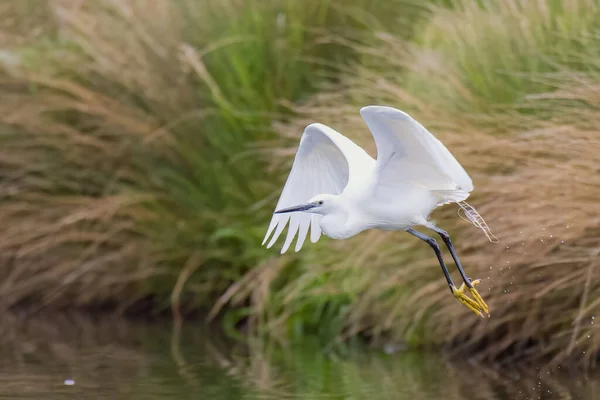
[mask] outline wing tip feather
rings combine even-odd
[[[264,246],[270,236],[270,232],[267,232],[267,233],[264,238],[261,244],[261,246]]]
[[[274,229],[277,224],[278,220],[277,216],[275,215],[273,215],[265,236],[261,244],[262,247],[267,241],[273,232]],[[270,248],[270,246],[267,246],[267,248]]]
[[[276,223],[277,228],[276,228],[274,233],[267,247],[268,248],[272,247],[283,231],[288,223],[290,217],[287,213],[282,216],[278,216]]]

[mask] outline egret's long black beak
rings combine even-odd
[[[313,203],[306,203],[308,204],[299,205],[282,209],[274,211],[274,214],[288,213],[293,212],[297,212],[306,211],[315,207],[317,205]]]

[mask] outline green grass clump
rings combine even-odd
[[[548,76],[562,72],[580,72],[598,71],[597,60],[600,56],[597,45],[597,31],[600,21],[600,7],[597,2],[584,0],[548,1],[535,2],[507,1],[478,2],[457,0],[452,2],[452,8],[436,8],[432,17],[416,35],[415,44],[417,48],[412,66],[415,72],[406,78],[406,86],[412,93],[422,93],[421,97],[429,101],[464,112],[502,111],[526,106],[526,95],[546,92],[555,88],[554,82],[548,80]]]

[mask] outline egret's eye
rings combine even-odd
[[[322,201],[323,200],[317,202],[318,205],[322,205],[325,203]]]

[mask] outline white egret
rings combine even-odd
[[[377,151],[377,161],[368,155],[363,149],[338,132],[320,123],[314,123],[307,126],[301,138],[292,168],[274,212],[263,243],[274,233],[267,246],[271,248],[289,221],[289,228],[281,253],[287,252],[297,232],[296,252],[300,250],[310,229],[310,238],[313,243],[320,239],[321,232],[333,239],[349,238],[367,229],[404,230],[429,244],[435,252],[452,294],[469,309],[481,316],[488,313],[488,307],[474,286],[481,280],[472,281],[466,276],[447,232],[435,226],[427,217],[436,207],[453,202],[466,205],[461,206],[475,225],[485,230],[484,222],[478,223],[474,215],[480,218],[470,206],[463,202],[474,188],[470,177],[446,147],[418,122],[402,111],[384,106],[366,106],[359,110],[375,140]],[[418,225],[426,227],[439,234],[449,250],[464,283],[458,288],[454,285],[436,240],[411,228]],[[466,285],[473,298],[464,293]]]

